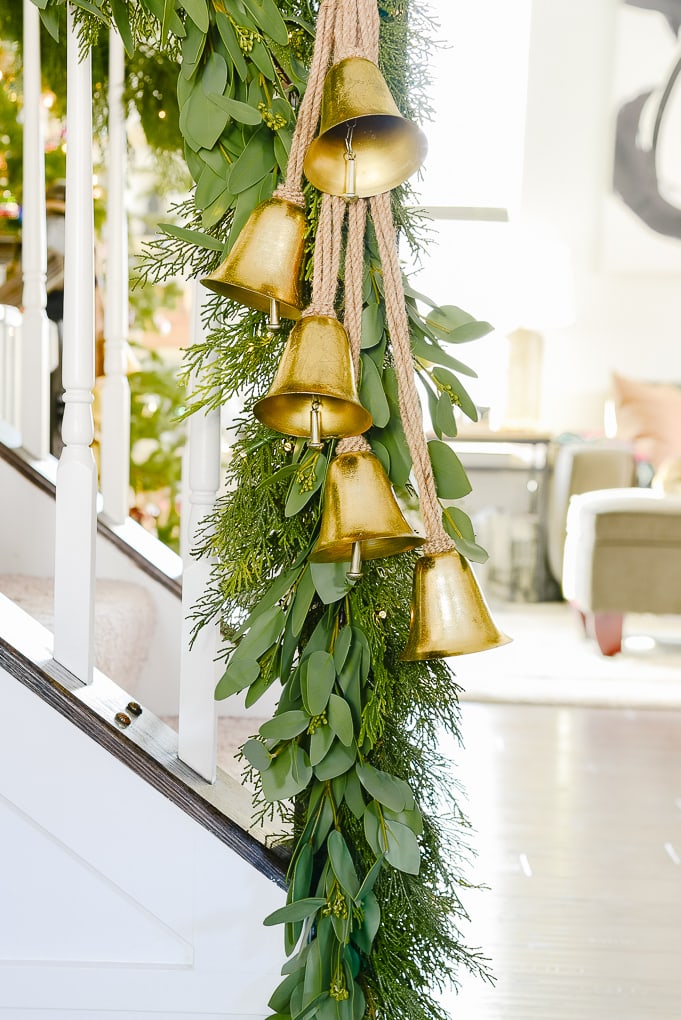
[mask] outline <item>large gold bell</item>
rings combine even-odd
[[[347,452],[336,457],[329,467],[325,487],[319,538],[310,556],[311,560],[325,562],[352,562],[348,576],[354,579],[361,577],[361,559],[373,559],[397,554],[421,545],[426,539],[413,532],[398,506],[388,478],[378,458],[370,452]]]
[[[424,555],[415,564],[412,609],[409,637],[401,659],[408,661],[452,656],[487,650],[508,643],[511,639],[498,630],[491,617],[487,604],[470,565],[456,550]]]
[[[273,197],[256,206],[238,236],[228,256],[213,274],[201,280],[203,285],[217,294],[270,314],[270,329],[279,328],[279,315],[295,320],[299,318],[303,305],[301,286],[301,271],[304,247],[305,217],[303,209],[283,199]]]
[[[370,428],[373,419],[359,400],[355,384],[350,345],[344,328],[334,316],[308,315],[297,322],[292,330],[268,394],[254,405],[254,414],[259,420],[276,431],[295,436],[309,436],[312,448],[319,448],[324,438],[358,435]]]
[[[309,181],[323,192],[348,198],[364,198],[388,191],[405,181],[423,164],[427,150],[427,139],[418,126],[401,115],[377,65],[364,57],[348,57],[333,65],[326,74],[323,90],[321,112],[320,134],[309,146],[304,162],[304,172]]]

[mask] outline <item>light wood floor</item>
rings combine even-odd
[[[471,916],[468,943],[481,946],[491,959],[497,980],[495,988],[464,975],[459,995],[447,994],[444,1001],[453,1020],[679,1020],[681,1016],[681,712],[613,710],[466,703],[463,707],[464,752],[451,748],[468,793],[468,815],[476,830],[472,838],[479,855],[472,874],[491,890],[467,893],[465,902]]]

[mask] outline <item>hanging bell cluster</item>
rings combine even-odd
[[[336,63],[327,72],[323,88],[319,136],[309,146],[303,165],[305,176],[320,191],[350,200],[369,197],[391,190],[409,178],[423,164],[427,151],[427,139],[418,126],[401,115],[377,65],[364,57],[351,56]]]
[[[508,643],[511,639],[498,630],[493,620],[470,563],[455,550],[421,556],[415,565],[410,629],[407,644],[401,658],[406,661],[424,660],[472,653],[487,650]]]
[[[273,197],[261,203],[254,209],[237,238],[228,256],[213,274],[201,280],[202,284],[217,294],[269,314],[269,328],[273,330],[280,328],[280,317],[298,320],[303,306],[301,276],[305,234],[305,211],[293,203],[280,198]]]
[[[284,434],[309,437],[309,447],[319,449],[326,438],[359,435],[372,425],[371,416],[359,401],[354,376],[350,346],[345,330],[335,317],[311,314],[299,320],[292,330],[268,394],[254,405],[254,415],[265,425]]]
[[[370,452],[346,452],[336,457],[329,466],[324,493],[319,538],[309,558],[315,562],[350,562],[348,577],[354,581],[361,577],[361,560],[395,555],[422,545],[425,539],[414,532],[401,512],[388,478],[378,458]]]

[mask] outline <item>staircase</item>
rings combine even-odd
[[[265,847],[266,831],[250,831],[251,797],[240,781],[234,750],[258,722],[223,717],[219,727],[220,762],[214,783],[207,782],[179,759],[177,733],[165,720],[177,723],[181,586],[172,573],[178,559],[156,548],[156,564],[126,544],[118,530],[98,521],[94,679],[84,685],[53,659],[51,578],[54,538],[54,493],[52,483],[20,451],[0,446],[0,673],[0,689],[6,726],[0,746],[0,838],[3,848],[0,890],[3,919],[0,929],[0,1018],[83,1020],[117,1018],[192,1020],[206,1016],[236,1020],[267,1016],[267,998],[280,979],[281,931],[262,927],[262,918],[283,903],[283,860]],[[150,538],[131,521],[126,528],[142,542]]]

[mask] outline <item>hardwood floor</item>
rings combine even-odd
[[[476,831],[472,842],[478,854],[472,877],[492,888],[469,893],[464,901],[472,918],[465,938],[492,959],[496,987],[462,974],[461,992],[443,997],[452,1020],[677,1020],[681,1017],[681,712],[642,711],[464,703],[463,710],[464,751],[450,749],[468,793],[468,816]]]

